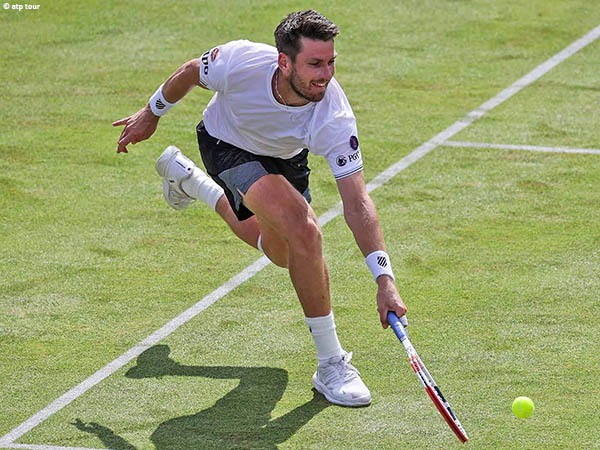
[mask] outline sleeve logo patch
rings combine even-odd
[[[354,162],[360,161],[361,157],[360,151],[358,150],[354,152],[355,153],[345,155],[341,155],[337,156],[336,160],[336,164],[340,167],[344,166],[349,162],[353,163]]]
[[[200,59],[201,59],[201,63],[203,66],[201,69],[205,76],[207,76],[209,71],[208,65],[209,61],[209,51],[205,51],[207,52],[203,53]]]
[[[353,150],[357,150],[359,143],[358,138],[355,136],[351,136],[349,142],[350,146]]]
[[[211,61],[212,62],[214,62],[218,55],[220,50],[218,47],[217,47],[212,50],[210,55]]]

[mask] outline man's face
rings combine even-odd
[[[335,72],[335,58],[337,54],[334,49],[334,43],[333,39],[327,41],[317,40],[301,37],[301,51],[297,54],[295,62],[293,63],[289,81],[292,88],[297,95],[311,102],[317,102],[323,99],[328,84]]]

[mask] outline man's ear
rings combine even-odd
[[[285,77],[288,77],[291,73],[292,69],[292,65],[291,58],[286,54],[282,52],[280,52],[278,56],[278,64],[280,69]]]

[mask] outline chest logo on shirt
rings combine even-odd
[[[355,136],[351,136],[349,142],[350,146],[353,150],[357,150],[359,143],[358,138]]]

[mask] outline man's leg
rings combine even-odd
[[[328,271],[323,256],[321,231],[316,214],[304,198],[283,176],[270,174],[262,177],[251,186],[243,197],[244,204],[256,214],[260,223],[266,223],[276,234],[278,239],[287,242],[289,258],[289,273],[305,314],[305,320],[308,325],[316,347],[319,362],[317,371],[313,374],[313,384],[330,402],[346,406],[365,406],[371,403],[371,394],[362,381],[356,368],[350,364],[352,355],[344,351],[339,342],[331,306]]]
[[[316,215],[304,198],[283,176],[270,174],[262,177],[251,186],[243,197],[244,204],[257,215],[260,224],[264,223],[275,232],[263,237],[264,246],[269,247],[271,238],[286,241],[289,254],[289,270],[291,279],[307,317],[327,316],[332,311],[329,291],[329,279],[322,252],[322,236]]]
[[[238,220],[229,203],[229,202],[224,194],[217,203],[215,210],[229,226],[236,236],[254,248],[258,248],[259,236],[261,241],[260,249],[272,262],[280,267],[288,268],[288,245],[268,224],[254,216],[242,221]]]
[[[240,222],[232,209],[221,187],[200,169],[175,146],[169,146],[157,161],[156,168],[158,172],[163,178],[163,194],[168,204],[175,209],[182,210],[195,200],[201,200],[218,213],[240,239],[255,248],[259,248],[259,237],[262,237],[262,250],[272,262],[279,266],[288,267],[288,258],[287,243],[281,240],[266,223],[260,224],[257,218],[253,216]],[[266,239],[268,244],[263,243]]]
[[[216,211],[224,220],[238,237],[255,248],[260,234],[264,252],[272,260],[277,260],[279,266],[288,267],[292,281],[304,310],[306,317],[316,317],[327,316],[331,311],[328,271],[323,258],[321,230],[315,213],[306,201],[282,175],[266,175],[253,184],[244,196],[244,204],[256,215],[244,221],[238,220],[224,194],[217,202]],[[186,182],[182,184],[185,191]]]
[[[170,205],[177,209],[185,208],[191,199],[201,199],[217,212],[239,238],[256,248],[259,235],[266,255],[275,263],[288,269],[305,314],[305,318],[316,346],[319,363],[317,372],[313,375],[313,384],[329,401],[346,406],[362,406],[370,404],[371,398],[369,391],[360,378],[358,371],[350,364],[351,355],[342,349],[338,339],[330,299],[328,274],[322,251],[322,236],[316,215],[302,195],[281,175],[269,174],[262,176],[252,183],[245,194],[238,190],[242,196],[243,202],[255,215],[246,220],[239,221],[222,189],[188,159],[167,149],[157,163],[157,170],[164,179],[165,197]]]

